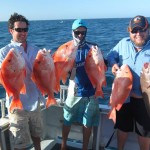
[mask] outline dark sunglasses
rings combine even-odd
[[[81,35],[79,34],[84,35],[86,34],[86,31],[75,31],[73,32],[77,35]]]
[[[144,30],[140,28],[136,28],[132,30],[131,33],[134,33],[132,34],[139,32],[146,32],[147,29],[144,29]]]
[[[17,32],[28,32],[28,28],[15,28],[13,29]]]

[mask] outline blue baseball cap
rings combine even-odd
[[[86,28],[87,28],[87,26],[85,22],[81,19],[78,19],[74,21],[72,25],[72,30],[78,29],[77,28],[82,26]]]

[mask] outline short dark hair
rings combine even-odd
[[[8,27],[9,29],[13,29],[14,27],[14,23],[19,21],[24,22],[28,25],[29,25],[29,21],[23,16],[17,13],[15,13],[11,15],[8,21]]]

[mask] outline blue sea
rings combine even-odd
[[[41,21],[30,21],[30,23],[28,35],[28,40],[42,49],[42,48],[51,49],[52,53],[62,44],[70,40],[72,40],[71,29],[72,24],[74,20],[43,20]],[[112,48],[123,38],[128,36],[127,27],[129,23],[130,19],[131,18],[110,18],[112,19],[107,18],[109,19],[86,19],[87,24],[88,28],[87,37],[87,41],[93,42],[98,44],[102,51],[105,57],[111,48]],[[11,38],[11,36],[8,30],[7,22],[0,22],[0,48],[4,46],[10,42]],[[103,89],[105,93],[105,99],[108,99],[111,91],[111,87],[113,80],[113,76],[110,69],[106,72],[107,83],[107,87]],[[5,93],[4,94],[4,89],[0,88],[0,97],[3,97]],[[150,18],[148,18],[149,20],[150,22]]]

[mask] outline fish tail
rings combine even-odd
[[[12,101],[10,105],[9,110],[11,113],[15,108],[18,109],[23,109],[22,103],[21,103],[20,99],[12,99]]]
[[[114,123],[116,123],[116,111],[114,107],[113,110],[112,108],[108,114],[108,118],[113,120]]]
[[[49,95],[48,98],[46,102],[46,108],[47,108],[52,105],[56,105],[57,103],[55,98],[51,98]]]

